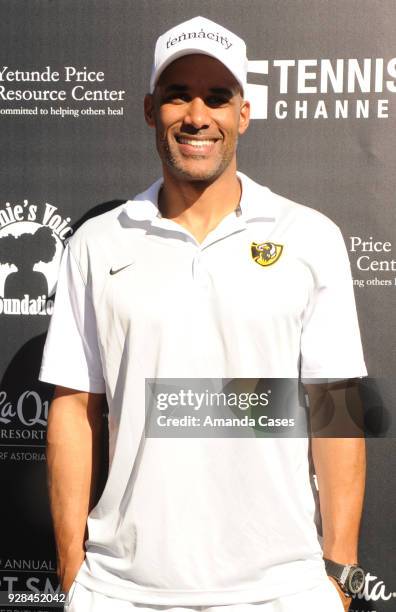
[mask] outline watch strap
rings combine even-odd
[[[324,558],[325,566],[327,574],[333,577],[339,582],[342,587],[344,587],[347,578],[352,567],[358,567],[358,564],[348,564],[346,565],[337,563],[331,560]]]

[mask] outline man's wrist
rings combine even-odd
[[[68,592],[78,573],[84,560],[85,556],[85,551],[81,552],[80,550],[80,554],[72,557],[71,556],[66,560],[64,559],[58,566],[58,572],[57,572],[62,591]]]
[[[344,529],[341,534],[336,537],[330,537],[328,533],[323,539],[323,558],[330,559],[338,563],[347,564],[358,564],[358,549],[356,537],[350,538],[350,541]]]
[[[363,589],[365,582],[365,571],[357,564],[343,564],[327,558],[324,558],[324,560],[326,571],[329,577],[336,581],[343,593],[348,597],[352,597],[358,593]]]
[[[84,560],[85,556],[85,550],[80,548],[75,550],[69,550],[65,553],[58,556],[57,563],[57,573],[59,578],[61,579],[63,575],[69,571],[74,571],[74,568],[79,568]]]

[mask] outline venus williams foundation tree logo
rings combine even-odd
[[[51,297],[55,290],[59,265],[64,247],[64,241],[72,232],[69,218],[64,219],[60,216],[56,207],[48,203],[42,204],[31,204],[27,199],[21,204],[12,205],[8,201],[0,211],[0,314],[17,315],[41,315],[52,314],[53,304]]]

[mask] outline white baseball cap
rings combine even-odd
[[[227,29],[204,17],[198,16],[170,29],[157,39],[150,82],[150,93],[153,92],[159,77],[167,66],[180,57],[191,54],[203,54],[213,57],[222,63],[230,71],[241,86],[243,91],[246,92],[246,86],[248,63],[246,55],[246,44],[242,39]]]

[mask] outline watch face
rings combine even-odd
[[[365,576],[364,571],[360,568],[355,568],[351,570],[348,578],[349,588],[351,593],[355,594],[361,591],[365,582]]]

